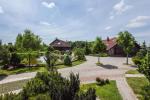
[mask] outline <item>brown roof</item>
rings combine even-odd
[[[56,38],[52,43],[50,43],[51,46],[56,47],[71,47],[69,43],[62,40]]]
[[[109,39],[109,37],[105,40],[103,40],[103,41],[107,48],[106,50],[110,50],[112,48],[116,45],[117,45],[117,38],[116,37]]]

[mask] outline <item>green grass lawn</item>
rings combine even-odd
[[[133,77],[135,78],[131,77],[130,78],[126,78],[129,85],[130,85],[134,92],[137,96],[139,100],[144,100],[143,92],[144,93],[143,87],[145,86],[148,86],[149,82],[148,81],[145,77]]]
[[[5,75],[17,74],[27,72],[41,72],[46,71],[46,68],[44,67],[33,67],[31,68],[20,68],[13,70],[0,70],[0,76],[4,76],[2,75],[6,76]],[[57,69],[69,67],[75,66],[81,64],[85,62],[86,61],[74,61],[72,64],[72,66],[66,66],[62,64],[61,65],[57,65],[55,66]]]
[[[121,95],[120,95],[116,85],[116,82],[114,81],[110,81],[110,84],[107,84],[103,86],[99,86],[95,83],[91,84],[81,85],[81,90],[85,91],[89,88],[91,87],[96,89],[96,95],[102,100],[122,100],[122,99]]]
[[[13,82],[2,84],[0,84],[0,94],[9,92],[15,90],[21,89],[29,80],[22,80],[20,81]]]
[[[140,74],[138,70],[130,70],[125,73],[127,74]]]

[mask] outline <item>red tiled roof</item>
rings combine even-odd
[[[52,43],[50,43],[51,46],[56,47],[71,47],[69,43],[59,39],[55,39]]]
[[[109,39],[108,37],[105,41],[104,39],[103,41],[107,48],[107,50],[109,50],[117,44],[117,38],[116,37]]]

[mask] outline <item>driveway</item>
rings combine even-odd
[[[125,79],[125,72],[131,69],[137,69],[133,66],[131,66],[123,64],[126,60],[126,58],[122,57],[101,57],[100,60],[103,64],[103,66],[96,66],[97,58],[98,57],[87,56],[87,62],[84,63],[73,67],[63,68],[65,69],[60,69],[58,70],[64,77],[68,77],[70,72],[77,73],[79,73],[80,79],[82,84],[83,83],[90,83],[95,81],[96,77],[107,78],[111,80],[116,80],[118,89],[124,100],[135,100],[137,99],[130,87],[128,85]],[[36,72],[31,72],[33,73],[26,73],[15,75],[11,75],[0,81],[0,85],[1,84],[14,81],[26,79],[33,78],[36,74]],[[132,64],[131,58],[130,60],[129,58],[129,63]]]

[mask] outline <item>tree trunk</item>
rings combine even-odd
[[[128,56],[129,56],[127,52],[127,56],[126,63],[128,66]]]
[[[100,53],[98,56],[98,63],[100,63]]]

